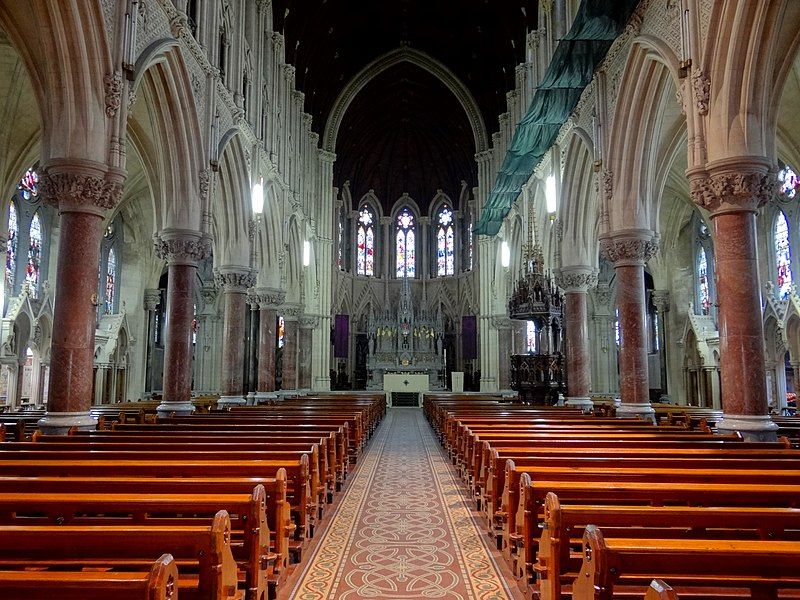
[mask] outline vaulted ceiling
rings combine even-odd
[[[272,0],[276,31],[282,31],[286,39],[286,60],[296,67],[297,87],[306,94],[306,111],[313,115],[314,129],[322,135],[333,105],[351,78],[374,60],[403,45],[424,52],[440,62],[457,76],[475,98],[488,133],[497,130],[497,116],[505,110],[505,93],[514,87],[514,67],[524,60],[526,31],[536,28],[537,0],[396,0],[391,2],[371,0]],[[390,207],[403,192],[408,192],[424,209],[439,187],[456,200],[461,180],[476,184],[475,146],[468,118],[453,94],[434,76],[419,67],[403,63],[379,74],[362,89],[345,113],[336,146],[335,184],[340,185],[348,179],[355,198],[373,189],[385,205]]]

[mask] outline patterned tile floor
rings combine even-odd
[[[495,552],[489,548],[488,538],[475,520],[461,484],[442,452],[420,409],[391,409],[360,461],[330,522],[288,598],[300,600],[352,600],[362,598],[392,599],[436,598],[446,600],[503,600],[520,598],[515,583],[507,584],[507,571]]]

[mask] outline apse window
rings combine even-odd
[[[404,208],[397,216],[396,225],[396,273],[397,277],[415,277],[415,220],[414,216],[408,208]]]
[[[375,231],[374,226],[376,220],[373,211],[367,206],[363,206],[359,214],[357,234],[357,274],[365,276],[374,276]]]
[[[783,211],[778,211],[774,227],[774,243],[775,251],[777,294],[779,299],[787,299],[791,291],[793,280],[791,266],[791,253],[788,221]]]
[[[437,229],[436,233],[437,247],[437,276],[453,276],[455,272],[454,256],[455,257],[453,220],[453,211],[445,205],[439,212],[437,216]]]

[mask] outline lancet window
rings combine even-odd
[[[9,207],[8,228],[6,250],[6,260],[5,283],[6,290],[13,291],[15,281],[15,277],[17,258],[17,244],[19,233],[19,227],[16,203],[12,201]]]
[[[800,179],[791,167],[785,166],[778,172],[779,193],[788,199],[792,199],[797,196],[797,192],[800,187]]]
[[[357,274],[365,276],[374,276],[375,272],[374,268],[375,262],[375,229],[376,219],[375,214],[368,205],[364,205],[359,213],[357,232]]]
[[[7,216],[8,224],[6,251],[5,294],[9,297],[19,294],[24,286],[32,297],[37,298],[40,292],[40,281],[46,277],[48,231],[49,217],[48,207],[44,206],[40,194],[38,173],[33,169],[29,169],[18,183],[16,192],[9,205]]]
[[[698,252],[697,263],[697,288],[698,292],[699,308],[702,315],[708,315],[710,311],[711,301],[708,274],[708,262],[705,250],[701,245]]]
[[[455,274],[455,261],[454,218],[453,211],[446,205],[439,210],[436,220],[437,276],[451,276]]]
[[[777,292],[779,298],[784,299],[788,297],[790,292],[793,281],[791,265],[791,255],[789,229],[788,221],[783,211],[778,211],[774,227],[774,247],[775,251]]]
[[[121,266],[121,246],[123,225],[121,216],[117,216],[106,229],[101,244],[99,272],[99,279],[98,296],[102,314],[116,314],[120,308],[118,299],[120,286]]]
[[[283,316],[278,316],[277,338],[278,336],[277,342],[278,348],[283,348],[285,340],[285,320]]]
[[[408,208],[403,208],[397,216],[396,225],[396,273],[397,277],[415,277],[415,217]]]

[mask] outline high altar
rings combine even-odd
[[[427,375],[430,389],[441,390],[445,388],[445,357],[443,349],[444,331],[441,309],[434,315],[429,314],[426,308],[424,281],[423,290],[422,308],[415,314],[409,281],[405,276],[402,280],[399,300],[395,311],[388,305],[383,314],[377,315],[371,314],[368,322],[369,342],[367,390],[385,390],[384,374]]]

